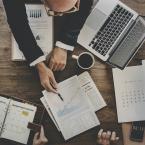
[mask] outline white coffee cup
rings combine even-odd
[[[76,55],[72,55],[72,58],[76,59],[77,61],[78,66],[83,69],[86,70],[87,70],[93,67],[95,62],[94,56],[90,53],[88,52],[84,52],[82,53],[78,56]]]

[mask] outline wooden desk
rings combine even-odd
[[[35,70],[29,68],[25,62],[11,62],[11,35],[10,31],[6,22],[6,18],[4,16],[4,11],[0,4],[0,94],[2,94],[19,97],[36,103],[40,103],[39,98],[42,96],[41,91],[42,89],[39,82],[39,79]],[[108,130],[115,130],[121,138],[117,145],[123,145],[122,140],[122,133],[121,126],[117,122],[116,108],[113,83],[111,68],[103,62],[96,58],[95,66],[89,71],[93,79],[100,91],[108,106],[97,113],[98,117],[101,122],[101,128]],[[48,145],[96,145],[96,135],[99,128],[97,127],[78,136],[67,142],[65,142],[60,134],[56,129],[50,118],[47,115],[44,119],[45,129],[49,141]],[[82,71],[76,66],[76,61],[71,59],[71,55],[69,54],[67,67],[63,72],[59,72],[55,73],[56,78],[58,82],[70,77],[76,74],[78,74]],[[140,51],[136,55],[130,65],[137,63],[137,59],[145,59],[145,44]],[[78,54],[85,50],[81,49],[83,48],[78,48],[80,47],[76,48],[74,54]],[[10,145],[10,143],[6,141],[0,141],[0,145]]]

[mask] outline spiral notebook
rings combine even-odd
[[[0,116],[1,114],[0,121],[0,138],[3,138],[15,141],[23,144],[27,144],[28,139],[30,134],[30,130],[27,128],[28,122],[33,122],[37,108],[37,107],[34,106],[29,104],[16,101],[12,99],[7,98],[0,96]]]

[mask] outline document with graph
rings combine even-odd
[[[51,52],[51,51],[53,47],[53,18],[50,16],[48,16],[44,7],[44,5],[40,4],[26,4],[26,11],[30,27],[37,43],[40,47],[46,56],[47,55]],[[25,58],[23,54],[20,50],[12,34],[12,60],[14,61],[25,60]]]
[[[23,144],[27,144],[28,139],[30,134],[30,130],[27,128],[28,122],[33,122],[34,117],[37,109],[35,106],[20,102],[0,96],[0,132],[0,138],[3,138],[15,141]]]
[[[143,110],[145,110],[145,75],[144,66],[142,65],[138,66],[133,66],[127,67],[123,70],[120,70],[115,68],[113,69],[113,73],[115,92],[116,102],[117,106],[118,122],[122,123],[123,122],[129,122],[145,120],[145,116]]]
[[[83,89],[81,88],[80,83],[77,76],[74,76],[58,84],[58,91],[63,99],[63,102],[57,94],[52,93],[44,91],[44,95],[45,99],[48,104],[53,115],[65,140],[67,140],[77,135],[94,127],[100,124],[98,119],[95,113],[91,103],[87,96],[86,95]]]

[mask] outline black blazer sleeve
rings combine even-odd
[[[66,44],[73,46],[75,46],[77,42],[77,39],[81,29],[83,26],[90,12],[93,2],[93,0],[80,0],[80,8],[78,12],[73,13],[69,14],[65,14],[63,17],[65,17],[65,22],[61,29],[61,30],[57,38],[57,41],[60,41]],[[59,18],[60,20],[61,18],[61,17]]]
[[[39,46],[38,46],[36,41],[33,35],[28,22],[25,6],[24,0],[3,0],[3,1],[7,16],[7,20],[11,29],[12,32],[17,42],[20,49],[23,53],[25,57],[28,61],[30,63],[37,59],[39,57],[43,55],[44,55],[42,51]]]

